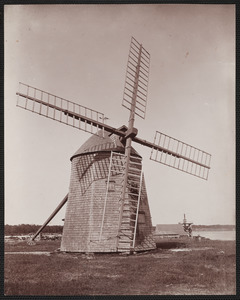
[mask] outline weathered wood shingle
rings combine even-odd
[[[72,158],[72,166],[69,191],[66,213],[61,246],[61,251],[74,252],[114,252],[118,251],[117,245],[118,237],[120,204],[121,194],[121,186],[123,178],[118,170],[114,171],[114,181],[115,189],[107,191],[107,181],[109,169],[111,151],[124,152],[124,148],[117,137],[118,142],[114,141],[115,148],[100,150],[95,152],[100,138],[101,141],[100,146],[104,145],[104,139],[107,145],[109,145],[109,138],[112,142],[113,139],[109,137],[92,136],[75,154]],[[142,219],[139,222],[137,230],[136,245],[141,244],[147,235],[151,234],[152,229],[152,225],[144,179],[140,205],[140,211]],[[124,242],[120,244],[120,248],[129,247],[128,243]],[[128,224],[125,230],[129,234],[130,229]],[[125,208],[124,214],[129,213],[129,208]],[[132,153],[139,156],[133,148]]]

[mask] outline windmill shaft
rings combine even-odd
[[[133,137],[132,134],[129,134],[126,139],[125,154],[125,173],[123,185],[122,200],[120,209],[119,224],[119,230],[118,235],[119,233],[120,235],[123,212],[123,208],[126,195],[127,191],[128,177],[130,161],[131,150],[131,146]],[[133,93],[132,97],[130,114],[128,126],[128,132],[133,133],[134,131],[134,127],[135,115],[136,105],[137,93],[139,81],[140,66],[142,49],[142,45],[140,45],[136,70],[136,75],[134,80]]]

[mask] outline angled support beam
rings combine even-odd
[[[36,238],[47,225],[54,217],[64,205],[67,202],[68,198],[68,194],[67,194],[57,207],[45,222],[35,234],[32,239],[32,241]]]

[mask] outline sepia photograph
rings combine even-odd
[[[4,202],[4,294],[8,296],[33,295],[50,296],[149,295],[236,295],[236,180],[235,176],[236,156],[235,128],[236,8],[233,4],[39,4],[35,5],[4,5],[4,167],[5,171]]]

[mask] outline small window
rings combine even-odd
[[[110,182],[106,181],[106,184],[108,184],[108,192],[114,192],[115,190],[115,181],[113,180],[108,181]]]
[[[145,224],[145,212],[141,211],[139,211],[138,218],[138,223],[141,224]]]

